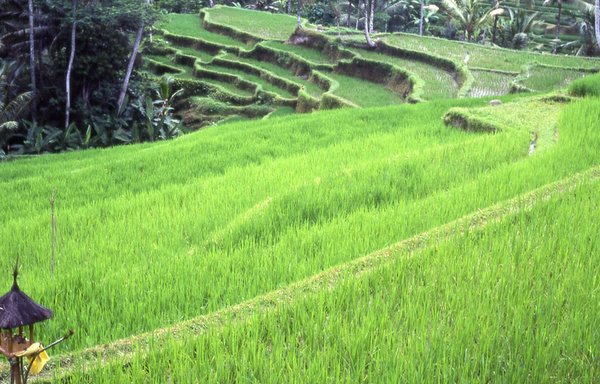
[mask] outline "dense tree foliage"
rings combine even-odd
[[[0,25],[0,59],[2,63],[0,101],[7,107],[19,102],[19,108],[12,108],[2,117],[4,121],[20,121],[16,124],[5,126],[0,137],[1,153],[33,153],[79,147],[112,145],[133,140],[134,136],[141,139],[148,135],[133,134],[133,130],[147,125],[146,121],[155,117],[146,115],[146,98],[154,95],[152,82],[135,72],[140,60],[138,50],[141,38],[151,32],[158,13],[149,3],[131,0],[34,0],[1,0]]]

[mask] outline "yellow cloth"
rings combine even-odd
[[[30,374],[36,375],[42,370],[45,365],[49,360],[49,356],[44,350],[36,356],[35,359],[32,357],[44,347],[39,343],[34,343],[25,350],[14,354],[18,357],[27,357],[30,365]]]

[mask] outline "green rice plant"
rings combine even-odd
[[[175,341],[148,355],[143,342],[136,352],[136,336],[204,315],[208,316],[341,265],[494,205],[600,164],[599,100],[586,99],[566,104],[519,95],[504,96],[502,107],[488,107],[483,100],[434,100],[450,93],[447,78],[429,91],[431,102],[403,106],[401,97],[383,85],[339,73],[272,64],[259,55],[241,58],[231,53],[218,56],[251,64],[303,86],[322,108],[347,105],[344,99],[359,106],[394,105],[372,110],[345,109],[291,117],[291,106],[274,109],[270,101],[258,105],[256,95],[231,79],[246,78],[268,88],[242,70],[194,61],[194,68],[174,62],[193,51],[148,56],[148,62],[184,71],[178,78],[203,97],[189,98],[199,114],[231,122],[166,142],[47,156],[0,164],[0,238],[12,240],[0,243],[1,265],[7,271],[18,253],[23,262],[21,286],[32,296],[55,311],[55,317],[40,330],[42,340],[73,326],[79,336],[56,352],[74,351],[57,359],[61,362],[122,338],[135,357],[125,370],[119,365],[71,377],[71,381],[167,381],[164,371],[181,383],[197,378],[220,381],[323,381],[325,373],[335,381],[386,380],[397,377],[417,381],[414,371],[438,381],[545,381],[558,376],[593,381],[596,338],[588,331],[595,308],[580,295],[566,306],[555,306],[550,291],[563,300],[567,292],[593,292],[594,258],[585,266],[582,254],[596,251],[595,227],[561,237],[569,211],[585,210],[574,219],[586,224],[593,220],[597,189],[578,189],[580,200],[561,210],[555,200],[542,213],[522,214],[483,231],[472,231],[418,254],[424,264],[398,263],[360,278],[353,277],[333,291],[302,298],[246,324],[226,326],[183,344]],[[280,30],[277,26],[256,32],[257,18],[275,16],[219,7],[208,11],[206,25],[226,24],[261,35]],[[450,110],[500,128],[491,133],[466,132],[443,125],[442,117]],[[55,190],[58,225],[56,268],[52,276],[49,267],[50,221],[48,197]],[[419,71],[433,84],[440,67],[408,60],[401,64]],[[473,54],[472,60],[507,67],[493,52],[486,49]],[[548,286],[549,272],[558,280],[559,266],[573,275],[572,284]],[[547,87],[557,80],[548,73],[529,80]],[[552,63],[597,63],[553,56]],[[495,258],[512,261],[511,267],[490,268]],[[199,80],[203,68],[217,70],[216,77]],[[528,156],[533,131],[540,150]],[[540,315],[558,311],[564,316],[553,322]],[[460,63],[462,54],[451,48],[448,54]],[[407,343],[384,342],[397,334]],[[558,258],[540,257],[558,248]],[[459,282],[477,289],[454,289]],[[530,265],[538,266],[529,277],[525,272]],[[591,275],[576,279],[581,268]],[[301,89],[297,105],[308,95]],[[526,53],[520,62],[532,65]],[[246,121],[250,117],[268,117],[259,121]],[[590,242],[576,241],[579,233]],[[564,335],[576,333],[573,343]]]
[[[294,17],[282,14],[272,14],[265,12],[256,11],[233,7],[218,6],[213,8],[204,10],[210,17],[210,22],[227,26],[233,29],[238,30],[264,40],[278,40],[282,41],[287,40],[294,31],[296,27],[296,20]]]
[[[600,96],[600,74],[594,74],[581,79],[576,80],[571,83],[569,87],[569,93],[575,96]]]
[[[167,41],[161,39],[158,35],[154,40],[164,43],[164,45],[176,51],[177,53],[185,55],[194,57],[202,62],[207,63],[211,61],[214,57],[208,52],[190,47],[183,46],[181,45],[173,44]]]
[[[173,61],[174,57],[172,56],[148,55],[144,55],[144,59],[146,60],[146,64],[149,68],[151,72],[161,75],[168,70],[168,72],[173,74],[176,77],[188,79],[193,79],[194,77],[192,68],[188,66],[177,64]],[[153,61],[165,65],[161,68],[157,68],[153,65]]]
[[[344,75],[334,72],[326,73],[326,76],[331,78],[340,84],[333,92],[336,95],[348,100],[357,105],[363,107],[372,107],[377,106],[398,104],[403,102],[400,96],[391,90],[384,87],[380,84],[371,82],[355,77]]]
[[[500,72],[488,70],[477,70],[471,69],[474,79],[474,83],[469,93],[469,97],[478,97],[499,96],[509,94],[511,83],[516,76],[516,74],[511,74],[504,72]]]
[[[276,41],[269,41],[264,43],[265,46],[288,52],[292,53],[312,63],[317,64],[335,64],[336,61],[331,59],[324,53],[316,49],[308,47],[302,45],[288,44]]]
[[[295,302],[264,313],[258,313],[246,322],[209,330],[200,336],[182,341],[165,341],[158,350],[151,343],[147,353],[138,353],[128,365],[113,364],[88,373],[76,373],[66,382],[163,381],[205,381],[226,382],[249,381],[271,382],[310,381],[354,382],[366,378],[379,382],[400,380],[404,382],[453,381],[484,383],[492,381],[551,381],[556,377],[568,377],[578,381],[594,381],[600,373],[595,363],[599,338],[594,321],[600,306],[592,293],[597,287],[599,244],[596,234],[600,229],[596,215],[600,185],[596,183],[582,185],[566,196],[539,203],[530,210],[509,217],[482,230],[473,230],[419,252],[396,254],[393,261],[361,276],[342,280],[333,288],[298,298]],[[573,219],[581,224],[581,231],[572,231]]]
[[[217,101],[209,97],[191,97],[188,101],[189,106],[195,113],[199,113],[205,115],[213,115],[226,116],[235,115],[250,118],[262,117],[270,114],[276,110],[266,105],[253,105],[237,106]]]
[[[427,100],[441,98],[446,98],[457,97],[458,86],[452,74],[435,66],[426,64],[418,61],[395,57],[363,49],[355,48],[350,48],[351,51],[367,59],[393,64],[401,68],[403,68],[413,73],[424,81],[423,92],[422,97]]]
[[[290,107],[284,107],[279,107],[265,117],[266,118],[275,118],[293,115],[295,112],[294,108]]]
[[[529,71],[529,76],[520,83],[524,86],[535,91],[546,92],[556,89],[566,88],[572,81],[588,75],[588,72],[579,71],[566,68],[560,68],[540,66],[534,66]]]
[[[276,75],[299,85],[308,92],[311,96],[319,97],[323,94],[323,90],[318,85],[313,82],[309,81],[307,76],[295,75],[287,68],[268,62],[254,59],[247,57],[241,57],[230,54],[226,54],[222,58],[229,60],[245,63],[261,68]]]
[[[243,48],[249,48],[249,46],[240,41],[225,35],[208,31],[202,25],[200,17],[196,14],[167,14],[164,21],[162,21],[157,27],[164,29],[173,34],[183,36],[187,36],[204,40],[222,45]]]
[[[600,69],[600,60],[596,59],[571,56],[561,56],[487,47],[482,45],[455,41],[431,37],[424,37],[408,34],[392,34],[382,36],[384,41],[392,45],[417,51],[435,54],[451,59],[461,64],[469,53],[468,66],[470,67],[520,72],[523,66],[528,64],[537,63],[546,65],[576,68]]]
[[[237,69],[229,68],[221,65],[209,64],[201,67],[208,70],[235,75],[240,77],[243,79],[259,85],[261,86],[264,91],[270,92],[283,98],[291,99],[295,97],[292,93],[285,89],[276,86],[264,79],[259,76],[254,75]]]
[[[441,114],[457,101],[361,111],[343,110],[299,117],[295,116],[252,123],[244,122],[206,130],[170,142],[130,148],[61,155],[2,165],[1,206],[6,213],[0,235],[18,234],[17,246],[0,245],[2,253],[20,252],[29,267],[23,274],[22,286],[55,311],[56,317],[44,331],[50,334],[73,323],[86,338],[74,339],[70,345],[74,350],[149,330],[239,302],[308,276],[322,269],[350,260],[503,199],[508,198],[598,162],[597,143],[597,113],[586,110],[589,129],[566,127],[558,144],[536,156],[528,157],[529,132],[512,131],[493,135],[472,135],[442,126]],[[46,201],[44,191],[57,189],[58,246],[56,276],[45,285],[32,285],[32,281],[48,275],[45,262],[47,215],[42,214]],[[577,159],[563,161],[576,147]],[[23,177],[26,168],[35,167],[36,173]],[[118,328],[111,313],[120,312]],[[464,101],[458,105],[476,105],[476,101]],[[19,200],[7,198],[19,193]]]

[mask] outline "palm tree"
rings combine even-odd
[[[34,21],[33,0],[28,0],[28,16],[29,38],[29,48],[30,70],[31,88],[33,100],[33,106],[34,122],[36,119],[35,115],[37,110],[36,101],[37,94],[36,75],[35,71],[36,67],[35,62],[36,64],[35,58]]]
[[[72,0],[72,5],[73,19],[71,27],[71,35],[70,52],[66,75],[65,78],[66,103],[65,110],[65,130],[69,128],[70,124],[71,95],[71,75],[75,56],[76,44],[76,38],[77,20],[76,16],[77,6],[78,0]]]
[[[369,47],[375,47],[376,45],[373,41],[370,36],[369,26],[368,19],[369,13],[369,9],[368,0],[363,0],[364,8],[364,32],[366,40],[367,43]]]
[[[597,47],[600,49],[600,0],[595,0],[594,15],[595,13],[595,34]]]
[[[488,8],[490,4],[482,0],[442,0],[441,5],[445,10],[447,14],[459,24],[458,27],[464,32],[466,41],[472,41],[478,31],[488,18],[493,10],[494,9]]]
[[[496,0],[495,4],[494,9],[491,13],[491,15],[493,18],[492,39],[492,44],[495,44],[496,42],[497,29],[498,21],[499,16],[504,12],[504,10],[500,8],[500,0]]]
[[[590,7],[583,11],[581,19],[578,23],[579,29],[579,37],[577,40],[571,41],[561,45],[561,51],[572,53],[578,56],[586,55],[587,56],[592,56],[596,53],[598,44],[597,35],[594,31],[595,17],[595,11],[593,7]]]
[[[562,10],[562,0],[546,0],[543,2],[543,6],[547,6],[550,5],[555,6],[555,4],[558,8],[556,17],[555,36],[552,53],[556,55],[558,47],[559,39],[559,34],[561,22]]]

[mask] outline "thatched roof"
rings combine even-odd
[[[0,329],[10,329],[35,323],[46,320],[52,317],[52,311],[38,304],[23,292],[19,288],[17,282],[17,271],[18,265],[16,265],[13,275],[13,285],[10,291],[0,298]]]

